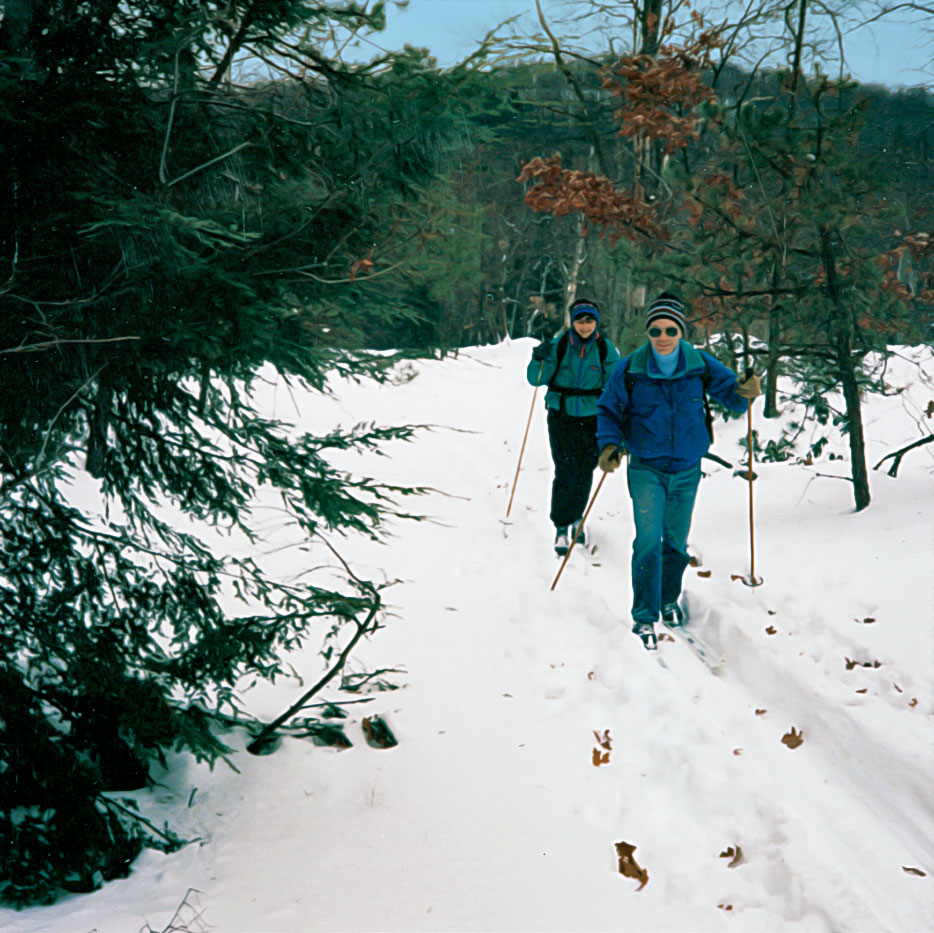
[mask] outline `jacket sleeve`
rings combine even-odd
[[[737,394],[735,388],[738,381],[738,375],[709,354],[705,352],[701,353],[708,363],[710,379],[706,389],[709,396],[735,413],[745,413],[749,406],[748,400]]]
[[[598,403],[597,422],[597,448],[602,451],[609,444],[622,445],[624,415],[629,405],[629,398],[625,384],[625,365],[615,365]],[[610,356],[608,352],[607,365],[610,361]],[[617,363],[620,363],[617,352]]]
[[[540,385],[548,385],[555,373],[556,361],[557,339],[549,341],[548,354],[543,362],[532,358],[528,365],[526,374],[528,383],[533,386]]]

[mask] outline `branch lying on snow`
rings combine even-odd
[[[373,590],[374,605],[363,621],[356,620],[356,631],[343,650],[334,666],[292,706],[260,731],[247,747],[248,751],[254,754],[260,754],[269,737],[277,728],[302,709],[310,698],[316,694],[334,678],[342,669],[352,650],[364,635],[375,631],[378,626],[375,624],[371,626],[381,606],[381,601],[378,593]]]
[[[888,476],[896,477],[903,456],[909,451],[920,446],[934,442],[934,434],[932,434],[885,456],[874,466],[873,470],[878,470],[882,463],[891,458],[894,458],[893,462],[887,473]]]
[[[189,897],[203,893],[197,889],[189,888],[167,925],[161,931],[154,931],[148,922],[140,933],[195,933],[209,929],[203,918],[204,909],[189,902]]]

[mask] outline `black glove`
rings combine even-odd
[[[550,349],[550,344],[546,342],[542,342],[532,350],[532,359],[535,361],[543,361],[548,357]]]
[[[621,464],[622,457],[626,449],[620,445],[609,444],[603,448],[600,454],[598,465],[605,473],[613,473]]]

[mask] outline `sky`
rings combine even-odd
[[[472,51],[484,35],[511,16],[518,16],[529,32],[539,31],[534,0],[411,0],[403,10],[387,3],[387,30],[371,39],[386,49],[397,49],[406,44],[429,48],[443,67],[454,64]],[[934,26],[929,15],[906,12],[855,31],[845,38],[850,73],[861,82],[883,84],[890,87],[928,85],[934,84],[934,73],[930,66],[934,53]],[[560,0],[546,0],[543,6],[552,26],[569,6]],[[696,7],[702,10],[705,4],[699,2]]]
[[[353,650],[349,670],[384,672],[359,693],[340,692],[336,680],[316,699],[344,703],[346,750],[285,736],[272,755],[250,756],[242,730],[223,735],[234,752],[213,769],[171,752],[166,770],[153,766],[152,787],[129,794],[147,819],[193,841],[173,855],[144,851],[128,877],[49,907],[0,911],[3,933],[121,933],[175,930],[202,933],[307,933],[311,931],[582,931],[834,933],[930,931],[934,908],[934,757],[930,726],[934,705],[934,544],[931,533],[934,446],[919,447],[903,459],[897,477],[871,471],[872,505],[854,513],[846,439],[836,429],[810,465],[803,457],[829,428],[809,422],[797,434],[795,458],[756,465],[754,522],[757,588],[733,579],[749,572],[748,482],[707,461],[688,546],[700,563],[685,574],[688,631],[708,644],[708,663],[695,655],[681,633],[663,632],[654,654],[630,632],[632,512],[622,469],[607,477],[589,512],[586,532],[597,551],[573,550],[558,583],[548,499],[552,473],[542,398],[524,379],[534,340],[525,338],[402,364],[386,385],[331,379],[332,395],[315,394],[265,368],[253,391],[259,413],[281,421],[288,436],[362,423],[431,425],[412,440],[384,445],[384,456],[331,449],[335,468],[434,491],[399,503],[426,520],[392,520],[386,543],[335,534],[331,542],[363,578],[388,581],[384,627]],[[927,430],[934,362],[930,347],[896,348],[884,374],[890,392],[864,399],[867,458],[870,466]],[[282,580],[315,581],[340,569],[324,542],[304,539],[271,489],[253,507],[260,535],[251,542],[221,529],[202,529],[209,545],[251,556]],[[246,707],[266,723],[292,705],[323,673],[320,642],[326,619],[274,685],[245,678],[237,689]],[[739,465],[747,419],[717,422],[715,451]],[[76,469],[71,501],[106,522],[97,481]],[[802,416],[787,400],[782,418],[762,421],[760,400],[752,413],[763,444]],[[392,748],[371,747],[362,726],[364,716],[380,716],[399,742]],[[624,842],[648,881],[620,874],[617,845]],[[534,414],[517,483],[512,487],[530,406]]]

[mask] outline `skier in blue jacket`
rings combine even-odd
[[[527,380],[532,385],[549,385],[545,400],[550,446],[555,469],[552,487],[550,518],[556,527],[555,550],[560,557],[566,554],[575,533],[579,544],[584,544],[583,531],[577,532],[589,497],[599,452],[596,440],[597,402],[613,368],[620,361],[619,351],[597,331],[600,313],[596,303],[587,299],[577,299],[570,308],[571,329],[534,348],[527,370]]]
[[[743,380],[710,355],[694,348],[684,337],[687,331],[684,304],[675,296],[665,291],[649,306],[645,319],[647,342],[616,366],[598,403],[597,442],[600,449],[599,467],[611,473],[621,464],[622,453],[629,452],[628,485],[633,504],[635,531],[632,559],[633,630],[650,650],[656,647],[654,626],[660,614],[666,623],[678,625],[684,621],[679,601],[684,571],[690,561],[686,548],[694,503],[701,475],[700,461],[712,441],[704,392],[736,413],[744,412],[761,390],[755,373]]]

